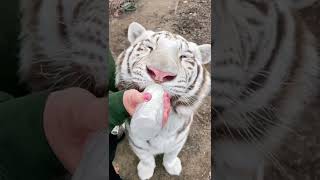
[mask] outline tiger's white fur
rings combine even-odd
[[[213,93],[215,115],[214,120],[215,131],[213,139],[215,148],[213,160],[216,164],[216,170],[213,177],[217,180],[264,180],[264,167],[273,161],[278,165],[273,154],[288,132],[302,119],[301,114],[315,98],[319,90],[319,55],[316,49],[315,38],[294,11],[311,4],[315,1],[293,0],[224,0],[214,3],[214,16],[217,23],[214,25],[215,53],[213,65],[214,70],[213,77]]]
[[[182,169],[180,160],[178,155],[187,139],[188,133],[192,122],[193,114],[207,95],[210,90],[211,79],[209,73],[203,66],[203,64],[209,63],[211,59],[211,44],[199,45],[187,41],[182,37],[166,31],[154,32],[150,30],[146,30],[143,26],[135,22],[130,24],[128,31],[128,38],[131,44],[129,47],[120,54],[117,60],[116,79],[116,85],[121,89],[127,89],[134,88],[142,90],[150,84],[155,83],[148,73],[146,67],[151,65],[163,71],[172,73],[178,75],[172,80],[161,83],[164,89],[170,94],[171,98],[172,111],[170,113],[168,122],[157,136],[147,141],[143,141],[133,136],[130,132],[130,127],[127,126],[130,144],[133,150],[140,160],[138,167],[138,174],[141,179],[148,179],[152,177],[154,171],[155,165],[154,155],[160,154],[164,153],[163,164],[168,173],[172,175],[179,175]]]

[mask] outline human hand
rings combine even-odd
[[[142,93],[134,89],[132,89],[124,92],[123,101],[123,103],[128,113],[132,116],[135,111],[137,107],[140,103],[147,102],[150,100],[151,100],[152,96],[150,93]],[[171,109],[170,98],[169,94],[166,91],[163,96],[164,103],[163,104],[163,115],[162,126],[163,126],[167,123],[169,115]]]
[[[136,109],[138,105],[144,102],[147,102],[151,100],[152,96],[150,93],[142,93],[134,89],[130,89],[130,90],[125,91],[123,97],[123,103],[125,108],[130,115],[131,116],[132,116]]]

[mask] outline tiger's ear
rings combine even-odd
[[[210,62],[211,60],[211,45],[209,44],[204,44],[199,46],[198,46],[201,56],[201,64],[206,64]]]
[[[128,31],[128,39],[130,43],[132,43],[146,31],[146,29],[140,24],[136,22],[132,22],[129,26]]]
[[[317,0],[286,0],[283,2],[286,2],[289,6],[290,7],[293,9],[296,9],[297,10],[305,8],[310,6],[314,4]]]

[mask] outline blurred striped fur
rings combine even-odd
[[[294,132],[293,126],[303,119],[302,113],[313,101],[319,91],[319,82],[320,62],[319,55],[316,49],[315,38],[298,16],[296,11],[312,4],[312,0],[221,0],[214,3],[215,19],[214,32],[215,42],[212,79],[213,83],[213,94],[214,130],[213,135],[215,146],[214,160],[216,164],[216,171],[215,176],[217,180],[240,180],[263,179],[264,162],[271,162],[278,166],[277,160],[273,153],[287,133]]]
[[[73,86],[79,86],[89,90],[95,94],[100,96],[105,94],[107,86],[107,65],[106,61],[107,35],[107,2],[100,0],[21,0],[21,21],[22,27],[21,34],[20,73],[21,81],[28,84],[32,91],[37,91],[47,89],[53,90]]]
[[[20,69],[19,73],[21,81],[27,84],[31,91],[54,90],[70,87],[81,87],[90,91],[98,96],[104,96],[107,92],[108,81],[107,72],[107,16],[107,2],[103,0],[20,0],[21,21],[20,48]],[[75,175],[74,179],[87,179],[87,177],[105,179],[108,171],[106,163],[99,163],[100,158],[106,158],[106,150],[98,147],[105,147],[105,144],[100,144],[94,148],[95,143],[108,138],[104,133],[105,136],[96,136],[92,138],[86,148],[84,158],[81,162],[80,166]],[[71,179],[71,176],[67,175],[56,179]]]

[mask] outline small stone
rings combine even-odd
[[[188,1],[183,1],[183,3],[188,3]]]

